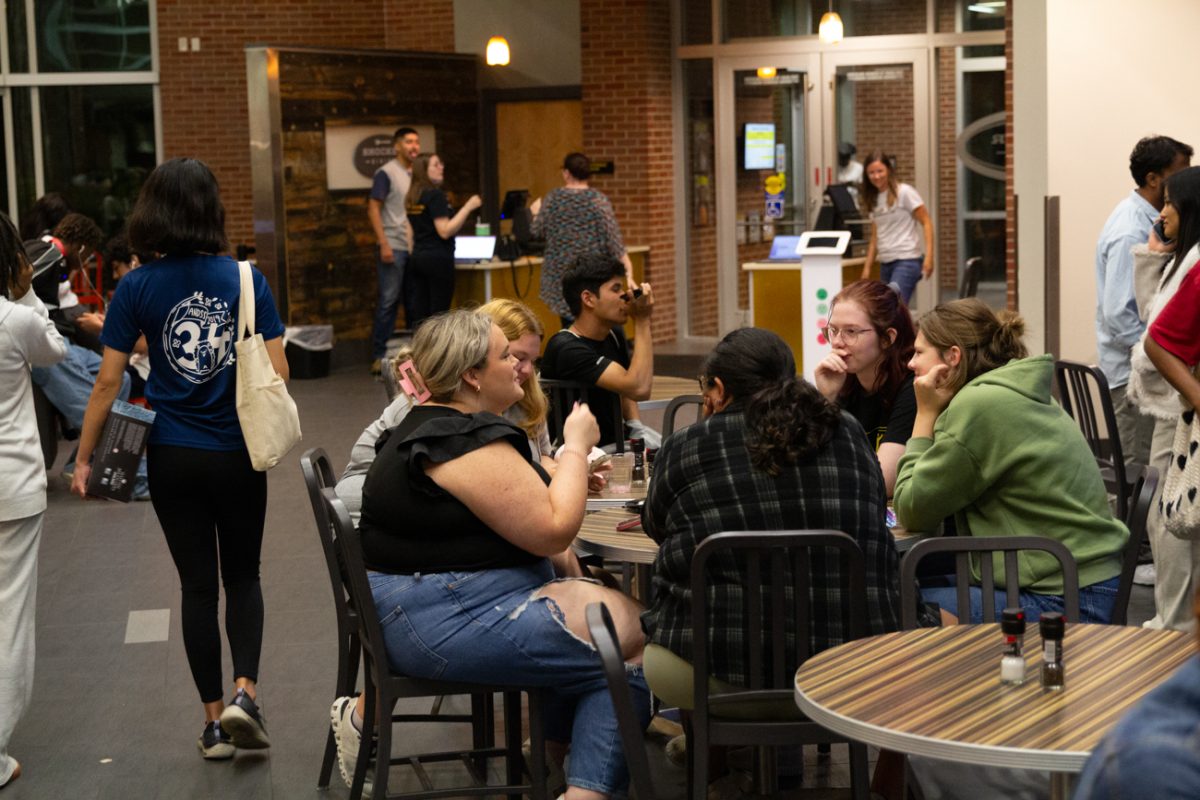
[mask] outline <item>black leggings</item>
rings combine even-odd
[[[411,311],[412,319],[406,322],[408,329],[414,329],[426,318],[449,309],[453,298],[456,274],[453,257],[433,254],[416,254],[409,257],[405,272],[406,311]]]
[[[218,621],[218,566],[226,597],[225,627],[232,656],[234,678],[257,679],[263,627],[263,603],[259,577],[260,556],[266,510],[267,474],[253,470],[246,451],[226,452],[153,444],[148,450],[148,476],[153,505],[180,577],[182,594],[181,610],[183,639],[188,660],[202,703],[214,702],[223,699],[220,631]]]

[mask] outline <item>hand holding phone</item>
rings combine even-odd
[[[1164,222],[1161,217],[1153,224],[1153,230],[1160,243],[1165,245],[1170,244],[1174,241],[1165,235]]]

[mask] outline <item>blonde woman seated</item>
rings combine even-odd
[[[919,320],[912,366],[917,408],[912,437],[900,462],[893,502],[899,523],[912,530],[932,530],[942,518],[954,514],[959,535],[994,536],[1039,535],[1063,542],[1074,556],[1079,571],[1081,622],[1109,622],[1121,567],[1120,556],[1128,535],[1124,525],[1112,517],[1100,470],[1076,423],[1052,399],[1053,356],[1028,356],[1022,340],[1025,324],[1015,312],[1001,312],[999,317],[979,299],[967,298],[940,305]],[[997,608],[1021,604],[1032,621],[1044,611],[1063,611],[1063,576],[1057,560],[1046,552],[1024,551],[1018,554],[1020,597],[1014,601],[997,592]],[[981,589],[971,587],[971,609],[958,609],[953,584],[922,587],[923,599],[939,604],[944,612],[982,621]],[[997,584],[1004,583],[1003,559],[997,557]],[[978,565],[972,565],[973,578],[979,579]]]
[[[499,416],[523,397],[515,362],[502,329],[474,311],[455,310],[427,319],[416,332],[410,354],[428,397],[382,438],[364,486],[360,535],[392,668],[405,675],[475,682],[500,682],[550,688],[546,727],[552,758],[559,761],[570,743],[567,800],[587,800],[622,794],[629,779],[601,664],[589,639],[583,611],[589,602],[605,602],[614,614],[629,663],[640,664],[643,639],[634,601],[588,580],[556,579],[548,557],[566,550],[579,529],[585,508],[588,452],[600,435],[587,406],[577,406],[564,423],[565,450],[552,478],[532,457],[526,433]],[[331,709],[344,777],[356,758],[364,701],[340,697]],[[649,719],[649,697],[640,666],[631,666],[627,674],[644,724]]]

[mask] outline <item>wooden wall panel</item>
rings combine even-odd
[[[496,105],[499,199],[510,189],[529,188],[531,201],[562,185],[561,167],[564,156],[571,151],[583,151],[582,104],[580,100],[548,100],[540,101],[502,102]]]

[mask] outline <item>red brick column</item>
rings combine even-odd
[[[672,112],[670,12],[667,0],[581,0],[583,147],[591,159],[614,161],[616,174],[596,176],[590,184],[610,197],[627,245],[650,245],[648,280],[653,283],[656,299],[653,329],[656,342],[673,341],[676,336],[674,218],[676,198],[673,189]]]

